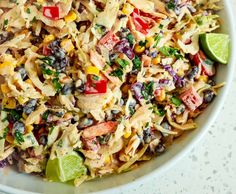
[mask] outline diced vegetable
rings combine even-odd
[[[103,36],[99,42],[100,45],[105,46],[108,50],[112,50],[115,45],[119,42],[119,40],[118,36],[117,36],[111,31],[110,31],[104,36]]]
[[[48,18],[54,20],[58,20],[59,18],[59,7],[55,6],[44,6],[43,9],[43,15]]]
[[[99,76],[99,72],[100,72],[98,68],[94,66],[88,66],[85,71],[87,73],[85,74],[90,74],[94,75]]]
[[[83,138],[88,139],[93,139],[95,137],[103,135],[114,132],[118,124],[117,122],[113,121],[110,121],[101,123],[98,124],[84,129],[82,136]]]
[[[196,55],[192,56],[192,59],[195,65],[203,67],[202,68],[202,73],[208,75],[208,76],[212,76],[215,75],[215,67],[213,62],[205,56],[205,54],[200,50]]]
[[[96,151],[100,149],[100,145],[96,137],[95,137],[91,139],[83,139],[83,141],[85,145],[85,147],[89,150]]]
[[[64,17],[64,18],[67,23],[75,21],[77,17],[76,13],[74,11],[70,11],[68,15]]]
[[[43,55],[48,56],[51,54],[51,49],[47,46],[49,45],[44,45],[43,48]]]
[[[187,90],[182,94],[181,94],[180,98],[184,103],[191,111],[195,111],[203,102],[203,98],[198,94],[194,87],[191,87]]]
[[[107,81],[105,80],[101,80],[95,81],[97,80],[88,79],[86,83],[85,90],[85,94],[103,94],[107,92]]]
[[[140,12],[138,9],[134,9],[133,13],[131,14],[133,21],[133,22],[135,26],[136,30],[146,35],[150,29],[149,26],[149,24],[141,17]]]

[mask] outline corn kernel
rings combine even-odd
[[[0,64],[0,75],[13,75],[14,74],[14,70],[15,64],[12,63],[8,61],[3,62],[5,63]]]
[[[71,40],[70,39],[66,39],[61,42],[61,46],[65,51],[70,52],[73,50],[74,50],[74,46]]]
[[[160,56],[158,56],[152,59],[152,64],[154,65],[156,65],[160,64],[161,59]]]
[[[131,4],[127,3],[125,3],[123,7],[122,11],[125,15],[129,15],[133,12],[134,8]]]
[[[111,158],[108,154],[105,158],[105,163],[110,163],[111,162]]]
[[[26,115],[23,111],[22,116],[25,120],[28,116],[29,115]]]
[[[12,91],[10,89],[7,85],[8,84],[1,84],[1,89],[2,93],[6,94]]]
[[[152,37],[147,37],[146,40],[146,46],[145,44],[146,48],[150,48],[155,42],[154,38]]]
[[[33,131],[34,127],[32,125],[28,125],[27,127],[26,125],[26,133],[31,133],[29,132]]]
[[[208,76],[202,75],[199,77],[199,80],[204,82],[207,83],[208,81]]]
[[[12,109],[16,108],[16,100],[13,98],[4,98],[2,101],[2,103],[5,108]]]
[[[38,3],[43,4],[45,1],[46,0],[37,0]]]
[[[124,135],[124,139],[125,137],[126,139],[130,137],[131,135],[131,131],[127,131]]]
[[[31,79],[28,79],[24,81],[27,83],[33,85],[33,81],[32,83]]]
[[[136,54],[140,54],[144,52],[145,51],[145,47],[143,46],[139,46],[141,45],[136,44],[134,48],[134,50]]]
[[[161,89],[159,92],[159,94],[155,96],[155,99],[159,102],[161,102],[165,100],[166,98],[166,93],[164,89]]]
[[[75,21],[77,18],[77,16],[75,12],[74,11],[70,11],[68,15],[64,17],[64,18],[67,23]]]
[[[48,43],[55,40],[55,36],[51,34],[52,35],[46,35],[43,41],[44,43]]]
[[[99,76],[99,72],[100,72],[98,68],[94,66],[88,66],[85,71],[87,73],[85,74],[90,74],[94,75]]]
[[[14,142],[14,137],[8,134],[6,137],[6,141],[10,143],[11,144],[15,143]]]
[[[28,101],[28,98],[24,98],[21,96],[20,95],[17,99],[20,105],[24,105],[23,104]]]

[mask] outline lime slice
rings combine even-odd
[[[46,168],[46,177],[48,180],[55,181],[66,182],[70,180],[72,180],[86,174],[87,170],[87,169],[83,164],[83,160],[76,152],[72,152],[72,153],[65,155],[66,156],[56,158],[52,160],[48,160]]]
[[[200,42],[203,50],[208,57],[214,61],[224,64],[227,64],[229,56],[229,44],[230,38],[229,40],[229,35],[225,34],[213,33],[209,33],[205,34],[201,34],[200,37]]]

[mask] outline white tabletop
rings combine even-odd
[[[147,194],[236,194],[236,116],[236,71],[235,73],[235,77],[231,86],[231,91],[228,95],[227,100],[217,120],[202,140],[196,145],[194,149],[179,161],[171,168],[162,175],[136,185],[119,191],[119,193],[140,194],[138,193]],[[236,0],[232,0],[234,7],[236,12]]]

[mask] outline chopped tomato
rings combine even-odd
[[[134,9],[133,13],[131,14],[133,21],[133,22],[135,26],[136,30],[146,35],[150,29],[148,22],[147,22],[141,17],[140,12],[138,9]]]
[[[82,136],[83,138],[88,139],[93,139],[95,137],[104,135],[110,133],[114,132],[118,124],[117,122],[113,121],[110,121],[101,123],[98,124],[84,129]]]
[[[192,56],[192,59],[195,65],[203,67],[202,68],[202,74],[209,75],[207,76],[211,76],[215,75],[215,71],[216,73],[215,67],[212,61],[207,58],[204,53],[200,50],[196,55]]]
[[[99,42],[99,45],[101,45],[105,46],[108,50],[112,50],[113,48],[120,40],[112,31],[110,31],[104,36],[103,36]]]
[[[101,80],[95,81],[97,80],[88,79],[86,83],[85,92],[85,94],[103,94],[107,92],[107,80]]]
[[[194,111],[203,103],[203,99],[197,92],[194,87],[191,87],[183,93],[180,97],[184,103],[189,109],[189,110]]]
[[[55,6],[44,6],[43,9],[43,15],[48,18],[54,20],[58,20],[59,18],[59,7]]]

